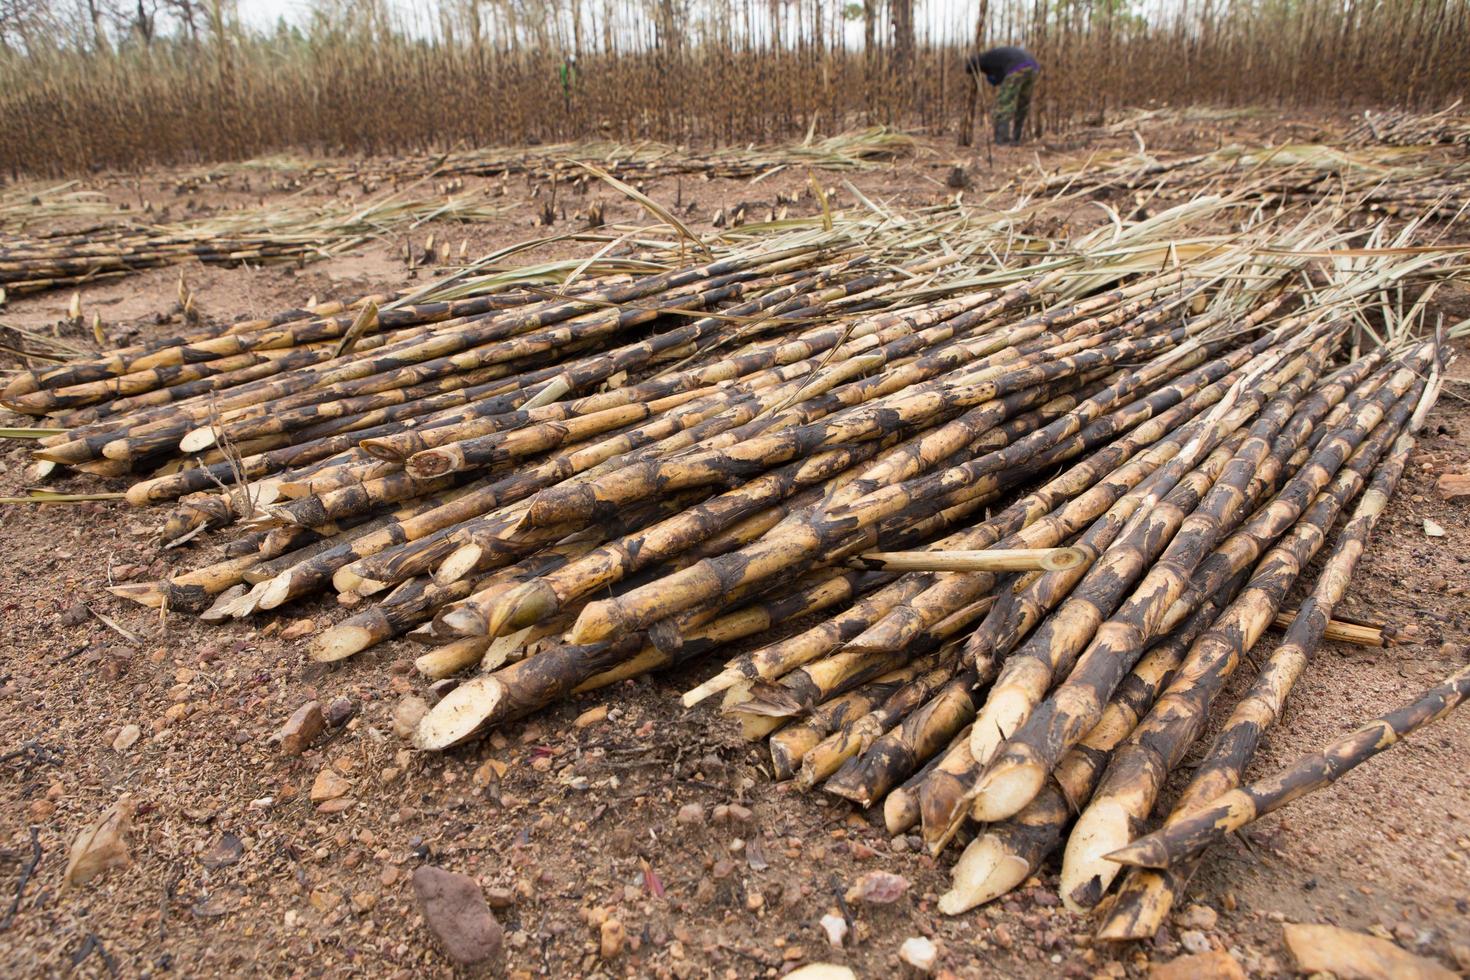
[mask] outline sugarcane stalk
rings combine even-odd
[[[1031,549],[995,549],[979,551],[947,550],[938,551],[866,552],[849,561],[855,566],[873,570],[908,572],[915,571],[1010,572],[1034,570],[1059,571],[1076,567],[1084,561],[1084,554],[1076,548],[1059,547]]]
[[[962,671],[943,685],[935,695],[893,729],[878,738],[868,750],[844,764],[823,786],[823,790],[853,801],[864,807],[872,806],[946,744],[972,720],[975,711],[976,685],[983,682],[972,668]]]
[[[1470,666],[1445,679],[1410,704],[1380,716],[1318,752],[1305,757],[1274,776],[1259,780],[1219,797],[1207,807],[1108,855],[1110,859],[1121,864],[1145,867],[1171,867],[1194,856],[1238,830],[1285,805],[1337,781],[1342,776],[1415,731],[1443,717],[1470,697]]]

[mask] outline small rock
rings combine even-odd
[[[53,816],[56,810],[56,805],[53,801],[45,799],[32,800],[28,808],[28,818],[30,823],[37,824],[43,824]]]
[[[200,861],[206,868],[215,869],[232,866],[241,860],[244,850],[242,842],[238,836],[227,832],[222,835],[209,850],[200,856]]]
[[[615,918],[608,918],[600,924],[600,955],[603,960],[612,960],[621,954],[627,938],[625,929],[621,921]]]
[[[340,798],[346,794],[351,788],[351,783],[327,767],[320,771],[314,781],[310,791],[310,798],[312,802],[319,803]]]
[[[1452,957],[1455,961],[1457,966],[1462,973],[1470,974],[1470,944],[1455,943],[1450,944],[1450,952]]]
[[[1452,500],[1462,497],[1470,496],[1470,474],[1445,473],[1439,477],[1437,485],[1441,496],[1447,500]],[[85,608],[82,614],[85,618]],[[65,623],[65,613],[62,619]]]
[[[141,728],[135,724],[127,724],[121,729],[112,743],[112,748],[119,753],[124,752],[135,744],[141,736]]]
[[[878,905],[894,903],[910,888],[910,882],[902,876],[885,871],[871,871],[864,874],[854,885],[849,888],[845,896],[847,901]]]
[[[1152,965],[1149,974],[1149,980],[1245,980],[1247,974],[1235,958],[1221,949],[1209,952],[1178,957],[1166,963]]]
[[[378,897],[375,893],[367,891],[362,891],[355,893],[352,897],[352,904],[355,910],[361,914],[369,912],[377,905]]]
[[[495,909],[511,907],[516,903],[516,893],[514,889],[506,887],[489,887],[484,890],[484,895],[489,906]]]
[[[477,786],[483,788],[496,784],[503,778],[508,768],[505,763],[492,759],[488,759],[477,768],[472,776],[472,782]]]
[[[1211,947],[1207,938],[1203,933],[1197,930],[1186,930],[1181,933],[1179,938],[1181,945],[1191,954],[1201,954],[1209,951]]]
[[[585,729],[606,719],[608,715],[609,708],[605,704],[588,709],[577,716],[573,723],[574,727],[578,729]]]
[[[279,635],[282,640],[296,640],[311,634],[316,631],[317,627],[315,621],[309,618],[295,621],[281,630]]]
[[[793,970],[785,975],[786,980],[856,980],[857,976],[852,969],[840,965],[824,963],[810,963]]]
[[[319,701],[312,700],[304,704],[295,711],[276,734],[283,753],[290,756],[299,756],[321,734],[326,724]]]
[[[409,739],[414,735],[422,718],[428,713],[429,707],[424,699],[411,695],[405,695],[396,705],[393,714],[393,729],[395,734],[402,739]]]
[[[1190,904],[1178,917],[1178,924],[1185,929],[1192,929],[1207,932],[1212,930],[1216,927],[1218,920],[1218,915],[1215,910],[1207,906],[1199,904]]]
[[[996,925],[992,931],[992,940],[995,944],[1003,949],[1010,949],[1014,944],[1014,940],[1008,927],[1003,923]]]
[[[85,602],[77,602],[66,608],[59,617],[61,625],[67,627],[75,627],[86,623],[90,618],[89,610]]]
[[[335,728],[340,727],[353,717],[357,710],[356,705],[347,697],[338,697],[329,702],[323,712],[324,718],[328,725]]]
[[[910,937],[901,944],[898,955],[901,960],[921,973],[927,974],[932,971],[937,959],[938,951],[934,943],[929,939],[922,937]]]
[[[697,827],[705,824],[705,814],[703,806],[697,802],[693,802],[681,807],[676,816],[676,822],[682,826]]]
[[[1286,924],[1283,929],[1286,943],[1301,973],[1331,973],[1343,980],[1381,980],[1391,977],[1398,980],[1451,980],[1456,974],[1432,960],[1404,951],[1389,941],[1333,926],[1310,924]]]
[[[759,890],[752,889],[748,891],[746,898],[746,907],[749,912],[758,912],[765,906],[765,900],[763,895]]]
[[[73,842],[63,880],[66,885],[79,885],[115,867],[125,867],[132,863],[126,838],[130,829],[134,808],[129,795],[125,794],[96,822],[84,829]]]
[[[829,945],[835,948],[841,948],[849,930],[846,920],[842,916],[828,912],[821,919],[819,923],[826,935]]]
[[[468,966],[484,962],[499,955],[503,942],[503,930],[486,903],[479,887],[472,878],[430,865],[422,865],[414,871],[412,881],[416,898],[426,923],[447,956],[457,964]]]
[[[1439,537],[1444,537],[1446,533],[1444,529],[1441,525],[1429,518],[1423,518],[1423,529],[1426,536],[1438,538]]]

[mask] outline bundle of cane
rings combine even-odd
[[[414,228],[427,220],[480,221],[497,217],[508,209],[481,195],[461,195],[443,199],[409,200],[394,194],[363,206],[315,208],[255,208],[186,221],[145,224],[102,223],[73,233],[30,235],[10,234],[0,250],[0,287],[21,294],[127,276],[145,269],[191,262],[230,265],[243,264],[302,263],[347,252],[389,231]]]
[[[1062,881],[1063,899],[1074,908],[1095,905],[1118,868],[1106,856],[1136,833],[1165,777],[1197,735],[1212,699],[1261,632],[1277,620],[1285,593],[1389,447],[1375,486],[1344,535],[1340,558],[1330,560],[1316,597],[1292,622],[1280,669],[1268,668],[1258,700],[1276,706],[1304,660],[1298,644],[1315,644],[1330,627],[1331,602],[1341,595],[1363,540],[1393,485],[1410,442],[1402,433],[1415,406],[1426,412],[1438,385],[1421,377],[1439,368],[1433,343],[1408,344],[1399,355],[1380,347],[1313,384],[1306,376],[1263,412],[1244,441],[1237,435],[1229,463],[1203,474],[1210,489],[1193,500],[1178,499],[1180,484],[1132,525],[1165,522],[1157,538],[1135,535],[1143,554],[1118,551],[1116,542],[1129,536],[1128,511],[1097,524],[1088,534],[1116,544],[1100,555],[1085,535],[1077,544],[1091,570],[1022,579],[997,604],[970,642],[984,651],[1013,648],[1030,630],[1032,638],[1011,657],[975,719],[968,744],[955,745],[918,783],[918,814],[931,845],[941,848],[969,816],[992,825],[979,831],[956,867],[955,889],[941,903],[953,914],[998,896],[1022,881],[1059,845],[1074,809],[1086,806],[1067,844]],[[1120,939],[1152,934],[1180,879],[1150,873],[1131,876],[1099,935]],[[1243,704],[1221,766],[1230,774],[1261,717],[1255,701]],[[1357,289],[1344,284],[1364,271],[1359,262],[1347,262],[1339,279],[1314,297],[1347,300]],[[1048,579],[1065,589],[1068,575],[1081,580],[1053,615]],[[1392,275],[1414,276],[1425,268],[1417,258],[1402,266],[1379,256]],[[1157,645],[1120,684],[1112,678],[1134,664],[1137,643]],[[1058,687],[1055,664],[1071,670]],[[1037,770],[1045,782],[1030,793]],[[1070,733],[1087,729],[1078,743]]]
[[[588,162],[627,182],[643,182],[670,177],[691,176],[706,179],[752,179],[793,167],[838,172],[860,170],[910,154],[916,144],[912,136],[880,126],[792,144],[717,148],[701,152],[647,140],[629,144],[610,141],[587,141],[530,148],[484,147],[430,156],[368,159],[351,163],[275,160],[252,164],[297,172],[301,177],[370,185],[432,177],[523,177],[531,181],[569,183],[577,191],[588,174],[578,164]]]

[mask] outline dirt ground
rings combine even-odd
[[[448,755],[412,754],[392,732],[391,711],[402,694],[423,689],[406,642],[387,643],[330,670],[308,662],[300,633],[347,615],[328,601],[301,605],[279,619],[213,628],[111,598],[103,586],[203,565],[217,552],[210,542],[162,553],[155,534],[163,514],[107,502],[64,507],[4,506],[0,523],[0,961],[7,976],[409,976],[453,973],[424,926],[408,878],[423,861],[476,876],[495,895],[506,934],[506,973],[547,976],[776,976],[806,961],[844,962],[866,978],[894,973],[904,938],[929,935],[940,947],[939,967],[960,976],[1134,976],[1183,952],[1178,925],[1144,945],[1095,945],[1089,922],[1059,907],[1054,865],[1001,902],[954,919],[936,912],[953,854],[934,860],[845,802],[771,783],[764,754],[712,710],[683,711],[675,695],[715,670],[710,662],[569,701]],[[1260,977],[1289,973],[1282,922],[1324,922],[1376,933],[1454,967],[1470,943],[1470,711],[1461,711],[1213,852],[1192,886],[1192,900],[1219,913],[1206,938]],[[1435,489],[1440,474],[1470,470],[1470,359],[1462,358],[1359,569],[1343,614],[1413,627],[1410,643],[1379,650],[1326,644],[1262,748],[1251,774],[1267,773],[1410,697],[1465,663],[1470,635],[1470,502],[1446,502]],[[203,313],[228,319],[410,283],[402,235],[356,255],[293,269],[185,268]],[[974,200],[1018,170],[1050,167],[1102,147],[1135,145],[1131,133],[1068,137],[987,154],[929,141],[917,157],[847,178],[867,196],[912,206],[949,198],[945,177],[957,162],[970,167]],[[82,290],[84,313],[99,312],[113,339],[171,329],[179,270],[163,269]],[[136,806],[129,866],[74,889],[61,884],[70,842],[125,793]],[[647,192],[686,205],[695,231],[744,200],[762,218],[779,195],[798,195],[808,180],[793,171],[759,183],[658,180]],[[1268,114],[1145,129],[1150,149],[1206,148],[1228,141],[1313,139],[1327,123]],[[830,948],[818,923],[855,879],[874,868],[902,874],[913,886],[892,906],[852,908],[849,947]],[[419,228],[475,253],[540,234],[541,200],[510,181],[508,218],[494,226]],[[305,754],[291,759],[267,738],[307,700],[347,700],[350,717]],[[190,198],[198,207],[248,199],[242,188],[206,186],[176,194],[167,178],[106,181],[118,199]],[[41,328],[64,316],[69,292],[12,300],[0,320]],[[352,783],[346,808],[324,814],[307,799],[313,780],[327,766]],[[599,958],[596,921],[607,914],[626,925],[629,949],[610,963]],[[687,803],[744,805],[749,820],[675,823]],[[0,448],[0,494],[25,486],[26,448]],[[57,485],[72,490],[121,489],[107,480],[72,476]],[[636,218],[629,201],[605,194],[609,222]],[[121,752],[111,747],[125,725],[139,725],[142,738]],[[582,201],[571,198],[553,231],[575,227]],[[576,728],[571,721],[599,704],[610,708],[603,721]],[[1446,311],[1447,322],[1470,316],[1462,295]],[[1443,526],[1444,537],[1426,537],[1425,518]],[[855,198],[828,174],[844,207]],[[1271,632],[1255,650],[1262,657],[1280,636]],[[790,213],[814,213],[815,202],[803,198]],[[248,196],[284,195],[255,183]]]

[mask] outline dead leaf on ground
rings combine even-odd
[[[135,809],[129,795],[125,794],[96,822],[84,829],[73,842],[63,880],[66,885],[79,885],[115,867],[125,867],[132,862],[126,839]]]
[[[217,869],[231,866],[237,863],[243,855],[243,844],[238,836],[227,832],[222,835],[209,850],[200,856],[200,861],[206,868]]]

